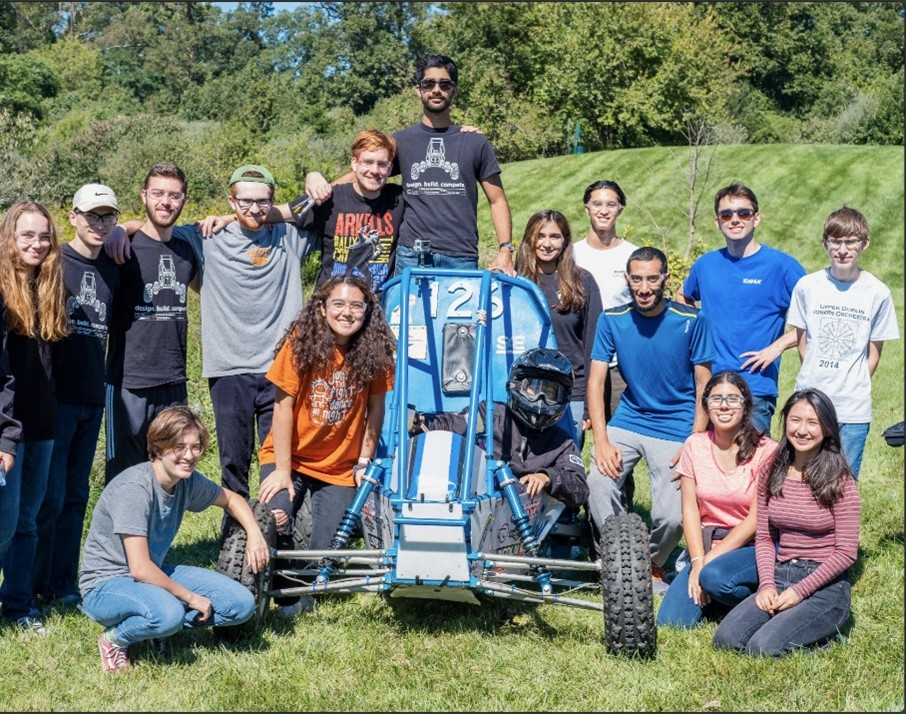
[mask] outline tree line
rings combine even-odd
[[[299,192],[304,173],[318,169],[330,177],[346,170],[352,136],[365,127],[393,131],[418,120],[421,108],[412,90],[415,61],[424,50],[451,55],[460,66],[460,89],[453,120],[482,128],[503,162],[605,149],[688,144],[690,126],[695,126],[697,143],[753,143],[903,144],[904,3],[780,3],[684,2],[529,3],[317,2],[278,12],[274,2],[245,2],[229,13],[208,2],[9,2],[0,4],[0,155],[7,169],[0,181],[0,210],[22,195],[64,207],[80,184],[96,180],[120,189],[138,186],[150,164],[175,159],[188,171],[192,199],[204,203],[223,195],[230,170],[248,159],[264,163],[278,175],[281,199]]]

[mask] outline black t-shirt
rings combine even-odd
[[[65,243],[62,247],[64,284],[66,292],[66,303],[71,331],[69,336],[53,344],[53,368],[58,400],[64,402],[89,403],[103,405],[105,401],[105,361],[108,336],[119,289],[120,275],[118,266],[102,250],[95,261],[83,256]]]
[[[7,347],[12,375],[15,379],[14,391],[13,416],[22,423],[22,442],[28,442],[49,440],[55,438],[57,400],[52,368],[51,345],[41,338],[32,338],[10,332],[7,339]]]
[[[384,283],[392,273],[394,256],[403,212],[402,188],[394,184],[385,185],[376,199],[367,199],[357,193],[352,183],[335,185],[330,199],[305,214],[299,224],[302,229],[311,229],[321,236],[322,245],[321,266],[317,281],[318,286],[334,275],[345,274],[347,270],[365,278],[376,292],[380,291]],[[306,199],[302,196],[290,203],[290,208]],[[368,235],[375,230],[377,237]]]
[[[405,219],[400,231],[399,244],[412,248],[416,239],[429,239],[431,251],[453,257],[478,258],[477,208],[479,183],[501,172],[493,150],[487,138],[479,132],[462,132],[457,124],[441,130],[419,123],[394,133],[398,151],[394,164],[394,174],[401,174],[406,208]]]
[[[557,273],[540,275],[540,286],[548,302],[558,349],[568,358],[574,369],[574,383],[571,397],[572,401],[584,401],[586,396],[586,386],[591,349],[593,345],[597,321],[602,311],[600,294],[596,281],[590,272],[580,268],[586,295],[586,302],[581,311],[559,312],[556,307],[559,302],[559,277]]]
[[[181,240],[157,241],[140,231],[134,234],[131,241],[132,256],[120,269],[120,295],[111,328],[107,364],[107,383],[131,389],[138,389],[185,382],[187,345],[187,295],[190,284],[198,272],[197,258],[190,244]]]

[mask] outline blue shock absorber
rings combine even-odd
[[[522,504],[516,489],[517,481],[506,464],[499,461],[497,472],[500,488],[506,499],[513,514],[512,519],[522,542],[525,553],[532,557],[538,557],[540,548],[539,544],[532,530],[529,516]],[[552,591],[550,572],[543,566],[535,566],[530,569],[544,594]]]
[[[362,482],[356,493],[353,501],[345,511],[340,523],[331,541],[329,548],[336,550],[345,548],[361,515],[362,509],[369,495],[381,484],[376,477],[381,470],[382,459],[377,459],[369,465],[362,477]],[[319,573],[317,577],[317,583],[326,583],[331,574],[336,571],[337,561],[332,558],[322,558],[319,562]]]

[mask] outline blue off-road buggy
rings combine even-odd
[[[584,547],[586,537],[564,513],[564,505],[543,493],[531,498],[522,490],[507,464],[484,452],[479,443],[493,444],[493,403],[505,403],[508,371],[518,356],[532,347],[557,348],[548,308],[542,292],[532,282],[489,271],[410,268],[384,286],[382,306],[398,339],[395,387],[387,396],[386,415],[379,448],[327,551],[272,549],[271,567],[256,576],[245,565],[245,532],[234,521],[225,528],[218,569],[245,584],[258,597],[260,618],[272,597],[377,591],[393,598],[425,598],[477,603],[491,597],[538,603],[553,603],[603,611],[605,645],[610,653],[653,658],[656,644],[648,533],[643,521],[635,514],[611,516],[596,535],[600,558],[595,561],[548,557],[552,540],[568,553],[579,550],[563,546],[565,540]],[[442,430],[409,435],[414,415],[428,415],[466,410],[466,436]],[[273,517],[263,504],[252,505],[269,543],[275,544]],[[579,596],[599,587],[600,597]],[[575,432],[567,413],[562,427]]]

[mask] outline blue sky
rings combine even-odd
[[[291,10],[303,3],[299,2],[274,2],[275,10],[278,12],[282,10]],[[217,6],[226,11],[231,11],[239,5],[239,2],[213,2],[212,4]]]

